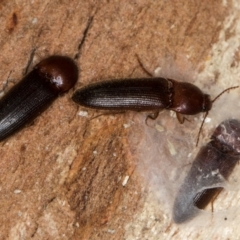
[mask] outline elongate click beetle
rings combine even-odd
[[[213,100],[210,99],[210,95],[203,93],[196,85],[186,82],[179,82],[175,80],[163,78],[142,78],[138,79],[122,79],[99,82],[88,85],[76,91],[73,95],[72,100],[85,107],[106,110],[118,110],[125,111],[123,110],[144,111],[153,111],[156,113],[163,109],[172,110],[176,112],[179,121],[183,123],[184,119],[180,115],[194,115],[202,112],[206,113],[200,128],[197,139],[197,144],[198,142],[199,136],[205,119],[209,111],[212,107],[212,103],[225,92],[236,87],[231,87],[224,90]]]
[[[78,78],[78,70],[76,65],[70,58],[63,56],[50,56],[36,65],[30,73],[25,76],[22,80],[6,93],[0,101],[0,140],[3,140],[24,126],[31,121],[47,108],[59,95],[67,91],[74,86]]]

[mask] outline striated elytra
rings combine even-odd
[[[177,223],[182,223],[192,219],[200,212],[200,209],[204,209],[210,202],[214,200],[218,193],[223,189],[222,185],[228,178],[240,158],[240,121],[235,119],[231,119],[223,122],[216,128],[209,143],[201,148],[191,167],[191,168],[184,181],[183,185],[181,186],[174,203],[173,212],[173,220]]]
[[[189,115],[193,115],[201,112],[205,112],[210,110],[212,106],[212,103],[209,95],[205,94],[197,87],[191,83],[183,82],[179,82],[171,79],[159,78],[142,78],[140,79],[126,79],[112,80],[94,83],[80,89],[75,92],[72,98],[75,102],[83,106],[92,108],[101,109],[127,110],[144,111],[158,111],[165,108],[166,109],[172,110],[178,113]]]
[[[32,71],[28,74],[5,95],[0,101],[0,140],[3,140],[31,121],[47,108],[59,95],[67,91],[74,86],[78,78],[78,69],[74,62],[70,58],[63,56],[52,56],[43,60],[34,67]]]
[[[212,107],[213,102],[225,92],[238,87],[238,86],[228,88],[223,91],[216,97],[212,101],[209,94],[204,94],[196,85],[186,82],[178,82],[176,80],[158,77],[158,78],[123,79],[111,80],[94,83],[77,90],[73,95],[72,100],[79,104],[86,107],[105,110],[118,110],[123,111],[127,110],[140,111],[154,111],[154,116],[149,118],[155,119],[158,115],[159,111],[166,109],[175,111],[178,119],[180,123],[183,123],[186,118],[181,115],[194,115],[205,111],[205,115],[198,134],[196,145],[198,144],[200,134],[204,121]]]

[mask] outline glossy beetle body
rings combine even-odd
[[[76,66],[72,60],[66,57],[60,56],[52,56],[38,63],[31,72],[27,75],[6,94],[0,101],[0,140],[2,140],[9,136],[31,121],[49,106],[58,95],[67,91],[76,83],[78,76],[78,71]]]
[[[164,109],[169,109],[181,114],[192,115],[202,112],[206,112],[211,109],[212,105],[209,95],[205,94],[197,87],[191,83],[183,82],[178,82],[172,79],[158,78],[144,78],[140,79],[126,79],[112,80],[91,84],[76,91],[72,98],[75,102],[83,106],[98,109],[130,110],[143,111],[158,111]]]
[[[240,121],[233,119],[222,122],[218,127],[217,127],[212,136],[210,141],[206,146],[202,147],[194,161],[190,170],[175,200],[173,211],[173,218],[176,223],[182,223],[191,219],[201,211],[198,209],[204,209],[215,197],[222,189],[223,182],[229,177],[240,157]]]

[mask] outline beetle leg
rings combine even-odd
[[[185,120],[189,122],[192,122],[190,120],[180,113],[176,113],[177,118],[180,124],[183,124]]]

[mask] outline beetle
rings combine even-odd
[[[140,79],[124,79],[112,80],[94,83],[80,89],[75,92],[72,98],[75,102],[86,107],[101,109],[127,110],[146,111],[153,111],[163,109],[163,108],[172,110],[178,113],[189,115],[196,114],[203,111],[207,111],[211,109],[212,103],[209,95],[203,94],[201,90],[193,84],[185,82],[178,82],[172,79],[158,78],[142,78]]]
[[[183,223],[192,219],[193,218],[212,201],[213,201],[223,188],[223,184],[229,177],[237,163],[240,157],[240,121],[235,119],[230,119],[222,122],[215,130],[211,137],[211,141],[201,148],[194,161],[176,197],[173,208],[173,219],[175,223]]]
[[[109,80],[90,84],[76,91],[72,97],[73,101],[85,107],[86,107],[104,110],[119,110],[123,111],[127,110],[140,111],[154,111],[155,113],[153,119],[157,117],[160,110],[165,109],[172,110],[176,112],[179,122],[183,124],[185,118],[180,115],[194,115],[202,112],[206,112],[198,134],[197,143],[198,141],[201,129],[209,111],[212,107],[213,102],[225,92],[238,87],[239,86],[227,88],[223,91],[212,101],[209,94],[204,94],[196,85],[186,82],[179,82],[175,80],[166,78],[142,78],[138,79],[125,79]]]
[[[72,88],[77,81],[78,77],[78,69],[74,62],[70,58],[63,56],[50,56],[37,64],[30,73],[28,73],[25,77],[0,99],[0,141],[8,137],[30,122],[46,109],[58,96]]]

